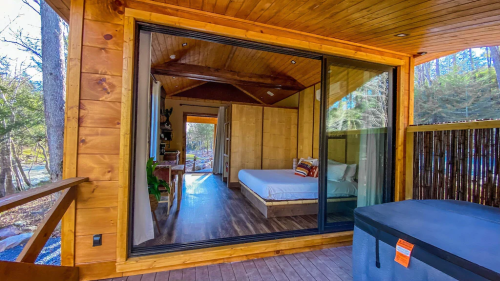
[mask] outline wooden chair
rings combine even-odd
[[[171,207],[172,206],[175,193],[175,186],[176,178],[172,178],[172,173],[171,166],[169,165],[157,165],[155,171],[154,170],[154,175],[168,183],[170,188],[170,192],[167,192],[167,189],[164,187],[160,187],[161,196],[163,197],[167,197],[167,200],[164,200],[158,202],[160,203],[168,203],[167,208],[167,215],[169,215]]]

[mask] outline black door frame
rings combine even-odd
[[[318,228],[320,232],[331,232],[340,231],[346,229],[353,229],[355,222],[343,222],[326,224],[327,202],[327,166],[325,162],[328,158],[328,144],[326,123],[327,119],[328,105],[328,82],[329,78],[328,71],[330,65],[334,64],[351,67],[359,69],[376,70],[388,72],[389,76],[388,86],[389,88],[388,113],[387,142],[386,150],[387,154],[385,166],[385,171],[383,197],[383,203],[394,201],[394,173],[393,168],[395,145],[395,136],[394,131],[396,123],[395,116],[396,109],[395,107],[397,94],[395,90],[397,87],[395,78],[397,74],[396,67],[344,58],[324,55],[322,61],[321,81],[320,122],[320,147],[319,154],[320,158],[319,173],[319,196],[318,201],[319,205],[318,218]]]
[[[354,229],[352,224],[338,225],[332,227],[326,228],[324,223],[326,200],[326,190],[320,182],[319,192],[318,228],[302,230],[253,235],[234,237],[215,239],[183,244],[172,244],[147,247],[134,247],[132,243],[133,228],[134,196],[130,196],[130,201],[131,211],[129,214],[129,231],[128,242],[130,246],[128,249],[128,256],[132,257],[205,248],[261,241],[296,237],[326,233],[345,231]],[[325,64],[327,56],[319,53],[304,51],[295,49],[226,37],[207,33],[141,22],[136,22],[136,39],[140,31],[146,31],[195,39],[246,48],[276,53],[318,60],[322,60],[322,79],[320,125],[320,159],[324,150],[323,137],[325,124],[324,115],[325,86],[324,77]],[[138,71],[134,69],[134,87],[132,112],[135,112],[136,107]],[[138,60],[138,54],[139,40],[136,40],[134,60],[137,66]],[[134,194],[134,177],[132,172],[131,177],[131,194]],[[365,63],[360,61],[345,59],[352,63]],[[135,160],[135,154],[132,149],[132,167]],[[133,119],[132,128],[132,132],[135,132],[135,122]],[[320,164],[320,178],[323,173]]]

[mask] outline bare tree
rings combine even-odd
[[[66,71],[64,45],[64,24],[62,20],[45,1],[42,0],[40,4],[42,42],[41,46],[42,52],[43,90],[45,113],[45,119],[46,125],[49,155],[49,160],[51,180],[55,181],[62,178],[63,141],[65,110],[65,75]]]
[[[470,62],[471,68],[471,70],[475,70],[474,60],[472,52],[472,49],[469,48],[468,50]]]
[[[496,72],[497,84],[500,90],[500,54],[497,46],[491,46],[493,47],[489,47],[490,52],[493,63],[494,68]]]

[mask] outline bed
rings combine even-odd
[[[318,208],[318,179],[310,177],[302,177],[295,175],[294,170],[249,170],[245,169],[239,171],[238,175],[242,193],[266,218],[288,216],[317,214]],[[347,181],[327,181],[328,186],[327,203],[332,206],[339,202],[348,202],[355,205],[357,198],[357,186],[355,182]]]

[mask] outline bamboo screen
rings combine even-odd
[[[418,132],[414,133],[413,186],[413,199],[452,199],[472,202],[492,206],[499,207],[500,199],[499,177],[500,167],[500,150],[499,135],[500,129],[479,129],[444,131]]]

